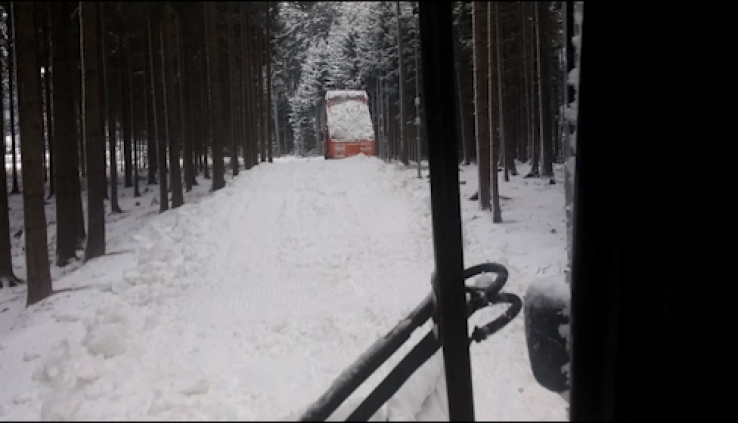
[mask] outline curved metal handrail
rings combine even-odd
[[[438,313],[435,278],[433,292],[427,297],[405,318],[386,335],[378,340],[350,366],[337,377],[326,392],[302,414],[299,421],[324,421],[378,368],[403,344],[408,340],[412,332],[430,319],[438,323]],[[500,292],[507,281],[509,271],[503,266],[496,263],[484,263],[464,270],[464,278],[468,279],[484,273],[494,273],[498,276],[486,286],[466,287],[469,297],[467,304],[467,318],[478,310],[490,305],[506,303],[510,305],[505,313],[486,325],[474,329],[469,341],[480,342],[501,329],[516,317],[522,309],[522,300],[515,295]],[[442,340],[438,338],[439,331],[430,332],[414,347],[357,408],[346,421],[368,420],[402,385],[410,376],[442,346]]]

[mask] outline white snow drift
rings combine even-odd
[[[415,178],[415,170],[359,155],[342,161],[306,160],[276,161],[239,174],[228,186],[205,199],[148,219],[135,234],[137,254],[99,258],[56,282],[74,287],[97,287],[58,294],[23,312],[10,330],[0,336],[0,418],[10,420],[196,420],[293,420],[328,387],[334,378],[380,336],[388,331],[429,292],[433,253],[428,180]],[[530,279],[553,271],[565,258],[562,196],[559,187],[516,178],[500,187],[503,194],[513,198],[502,205],[511,222],[493,226],[489,214],[477,211],[476,204],[463,199],[466,265],[492,260],[510,267],[509,291],[523,293]],[[529,369],[521,317],[485,343],[471,346],[478,419],[521,420],[566,419],[564,401],[537,385]],[[442,356],[437,353],[375,417],[393,420],[445,419]],[[332,417],[345,417],[424,333],[419,332]],[[473,167],[462,171],[464,197],[476,188]],[[485,322],[499,311],[484,310],[471,323]]]

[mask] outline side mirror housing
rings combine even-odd
[[[526,338],[530,362],[534,376],[538,383],[547,389],[557,393],[562,393],[569,389],[569,378],[564,366],[570,362],[565,334],[568,329],[569,319],[569,307],[571,299],[570,285],[565,282],[565,275],[558,275],[554,277],[537,280],[530,284],[526,292],[524,314]]]

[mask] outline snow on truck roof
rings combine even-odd
[[[332,141],[344,142],[360,140],[374,140],[374,132],[368,105],[359,99],[354,98],[350,98],[331,105],[326,108],[327,122],[330,137]],[[360,93],[366,94],[362,91],[357,91]]]
[[[368,98],[366,91],[362,90],[330,90],[332,91],[327,91],[325,96],[326,100],[337,98],[352,98],[357,97]]]

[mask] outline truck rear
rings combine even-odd
[[[325,158],[342,158],[361,154],[375,156],[375,136],[368,105],[368,97],[366,91],[360,90],[333,90],[327,92],[325,98],[325,126],[324,130]]]

